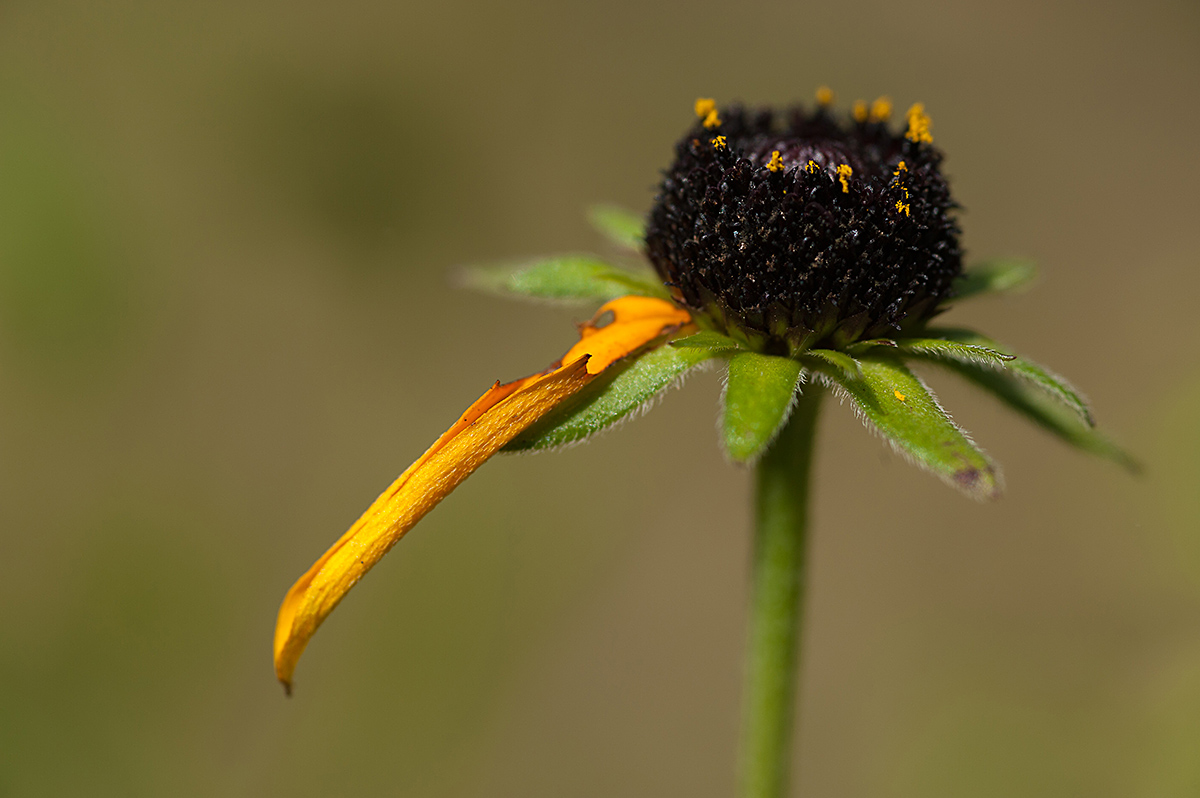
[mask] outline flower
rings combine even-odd
[[[359,579],[418,521],[488,458],[501,451],[545,449],[585,439],[643,406],[693,368],[718,360],[728,364],[721,427],[724,449],[733,461],[754,462],[786,423],[798,393],[827,387],[847,400],[865,424],[905,457],[973,498],[994,498],[1001,492],[998,468],[952,420],[908,363],[922,360],[952,370],[1073,446],[1133,466],[1125,452],[1094,430],[1091,413],[1081,395],[1062,378],[973,331],[930,324],[949,302],[1024,286],[1035,273],[1025,260],[995,260],[964,268],[951,195],[923,105],[912,105],[899,132],[890,128],[891,101],[858,102],[847,119],[831,110],[832,93],[821,88],[815,107],[753,111],[704,99],[695,103],[696,124],[679,142],[644,231],[641,220],[615,208],[595,209],[593,223],[626,251],[647,256],[659,279],[644,267],[620,268],[592,255],[567,255],[513,267],[469,271],[466,282],[484,290],[555,300],[605,303],[580,330],[580,340],[560,360],[535,375],[489,389],[365,511],[363,515],[289,590],[279,611],[274,644],[275,673],[289,691],[296,664],[316,629]]]

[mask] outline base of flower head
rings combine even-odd
[[[698,292],[703,299],[703,307],[697,310],[677,294],[675,300],[688,308],[697,326],[727,335],[750,349],[769,354],[793,356],[815,348],[840,349],[858,340],[903,335],[922,326],[939,311],[936,307],[938,299],[927,297],[906,307],[904,314],[898,319],[876,320],[866,309],[845,317],[836,306],[827,306],[805,316],[806,324],[794,324],[795,312],[781,303],[773,303],[764,310],[756,308],[749,310],[732,307],[710,291],[702,289]]]

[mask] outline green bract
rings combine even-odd
[[[722,424],[724,444],[730,457],[740,461],[750,460],[760,454],[786,421],[798,391],[803,368],[798,360],[742,350],[732,353],[729,358]]]
[[[976,264],[958,278],[954,286],[954,299],[961,299],[980,294],[1015,290],[1026,286],[1036,278],[1036,266],[1030,261],[1019,259],[997,259]]]
[[[952,420],[927,385],[907,366],[911,362],[931,363],[958,374],[1072,446],[1136,469],[1134,461],[1114,443],[1093,429],[1092,413],[1080,393],[1062,378],[974,331],[928,325],[902,336],[858,341],[842,348],[809,348],[788,356],[755,351],[749,344],[712,330],[688,328],[633,356],[504,447],[508,451],[539,450],[578,442],[650,405],[654,398],[694,368],[713,362],[725,363],[727,372],[720,429],[724,450],[733,461],[748,462],[760,456],[786,422],[797,397],[811,384],[822,383],[845,397],[860,419],[908,460],[976,499],[998,497],[1001,485],[998,468]],[[594,255],[567,255],[537,260],[524,265],[469,270],[466,282],[471,286],[512,295],[552,300],[600,303],[624,295],[669,296],[648,270],[623,268]],[[995,260],[965,270],[954,286],[954,300],[1013,290],[1029,283],[1036,273],[1032,264],[1022,260]],[[591,210],[591,222],[614,243],[630,251],[642,246],[641,220],[625,211],[605,205]]]
[[[639,253],[644,243],[644,222],[641,217],[623,208],[610,205],[596,205],[589,209],[588,218],[593,227],[616,245]]]
[[[611,425],[643,407],[659,393],[684,376],[687,371],[709,359],[712,354],[704,349],[663,346],[647,352],[619,368],[612,369],[580,395],[557,409],[507,445],[505,451],[546,449],[577,442]]]
[[[899,356],[890,354],[870,354],[859,361],[863,377],[849,380],[840,371],[830,375],[832,383],[850,396],[859,415],[869,427],[874,428],[899,452],[911,461],[975,498],[995,498],[999,493],[996,467],[951,420],[924,383],[904,365]]]
[[[614,266],[593,255],[583,254],[569,254],[540,259],[520,264],[466,269],[463,276],[465,286],[496,293],[573,303],[610,300],[629,295],[651,296],[665,298],[666,292],[649,269],[641,273]]]

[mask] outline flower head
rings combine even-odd
[[[1055,374],[973,331],[929,324],[948,301],[1019,287],[1034,275],[1025,261],[999,260],[963,267],[952,200],[923,105],[911,106],[902,131],[889,128],[890,100],[854,104],[850,117],[842,120],[831,109],[832,93],[822,88],[815,108],[752,112],[703,98],[695,103],[696,123],[680,142],[645,230],[640,219],[615,208],[596,209],[595,225],[630,254],[646,255],[660,278],[638,264],[623,269],[592,255],[567,255],[499,269],[471,270],[466,277],[472,287],[545,299],[603,303],[562,359],[534,375],[490,388],[366,510],[360,519],[290,588],[279,611],[274,646],[276,675],[289,689],[295,665],[317,628],[354,585],[402,536],[488,458],[501,451],[548,449],[584,439],[633,413],[698,365],[720,361],[728,368],[720,428],[725,451],[733,461],[753,462],[786,424],[798,394],[834,390],[900,454],[975,499],[999,495],[999,469],[953,421],[909,363],[928,362],[956,373],[1074,446],[1131,465],[1128,455],[1094,430],[1091,412],[1077,391]]]
[[[718,111],[711,101],[698,102],[697,111],[706,115],[677,144],[675,161],[667,171],[646,230],[646,253],[676,300],[708,326],[765,351],[788,354],[823,345],[843,346],[859,339],[892,334],[925,322],[950,294],[963,265],[950,189],[940,170],[942,153],[932,146],[928,117],[918,104],[909,111],[905,129],[894,130],[887,124],[892,104],[882,98],[856,116],[839,117],[825,102],[808,111],[799,105],[783,111],[732,106]]]

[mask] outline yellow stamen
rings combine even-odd
[[[804,168],[807,174],[811,174],[817,171],[820,167],[814,160],[810,159],[807,163]]]
[[[711,129],[721,126],[721,121],[717,111],[714,109],[707,114],[702,123],[703,127],[707,129]]]
[[[727,145],[727,141],[726,137],[722,135],[717,135],[712,141],[714,148],[719,150],[724,149]]]
[[[847,164],[842,164],[837,167],[837,174],[842,186],[843,192],[848,194],[849,190],[848,178],[852,175],[853,171],[851,167]]]
[[[695,101],[694,108],[696,116],[702,120],[709,116],[709,114],[716,110],[716,104],[714,100],[710,98],[699,98]]]
[[[868,107],[865,101],[857,99],[853,105],[852,112],[855,121],[861,123],[867,121],[868,117]]]
[[[897,399],[901,402],[905,402],[907,397],[898,390],[894,390],[894,394]]]
[[[881,96],[872,103],[870,110],[870,120],[874,122],[886,122],[891,116],[893,106],[889,97]]]
[[[772,153],[770,161],[766,168],[773,172],[777,172],[783,170],[784,167],[780,152],[777,150]]]
[[[816,91],[816,101],[818,105],[823,107],[828,106],[833,102],[834,94],[832,90],[827,86],[822,85]]]
[[[581,328],[581,341],[547,371],[490,389],[372,504],[363,515],[290,589],[279,611],[274,643],[274,658],[276,675],[289,691],[295,666],[314,632],[350,589],[426,514],[492,455],[589,383],[614,362],[691,323],[690,315],[667,301],[642,297],[626,297],[604,304],[593,321]],[[611,312],[614,321],[598,328],[599,317]]]
[[[902,184],[902,176],[908,171],[907,166],[905,161],[900,161],[897,166],[896,170],[893,172],[894,184],[897,184],[903,193],[906,200],[910,198],[910,194],[908,188]],[[897,201],[895,204],[897,211],[910,217],[910,205],[903,201]]]
[[[922,103],[916,103],[908,109],[907,116],[908,127],[905,138],[915,143],[932,143],[933,139],[930,132],[931,126],[931,118],[926,114]]]

